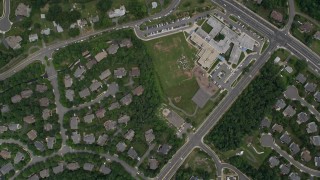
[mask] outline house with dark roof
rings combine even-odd
[[[264,117],[266,118],[263,118],[260,124],[260,127],[263,128],[269,128],[271,124],[271,122],[268,118]]]
[[[58,165],[52,168],[54,174],[58,174],[62,172],[63,172],[64,168],[63,163],[58,163]]]
[[[149,142],[149,144],[155,139],[155,135],[153,133],[153,129],[149,129],[149,130],[145,132],[145,138],[148,144]]]
[[[131,104],[132,100],[132,96],[130,93],[128,94],[122,98],[121,97],[120,101],[122,104],[127,106]]]
[[[56,141],[56,138],[54,137],[47,137],[46,140],[48,149],[53,149],[53,147]]]
[[[22,39],[21,36],[10,36],[6,37],[4,42],[11,48],[14,50],[20,49],[21,47],[21,43]]]
[[[284,108],[285,108],[286,104],[284,100],[282,99],[278,99],[275,105],[275,109],[278,111]]]
[[[298,117],[297,120],[298,125],[299,124],[307,122],[309,119],[309,115],[308,114],[304,112],[300,112],[297,116]]]
[[[98,138],[97,143],[99,146],[104,146],[106,143],[108,139],[108,135],[106,134],[102,134],[104,135],[100,135]]]
[[[158,168],[159,164],[159,162],[154,158],[152,158],[148,160],[149,165],[149,169],[154,170],[156,170]]]
[[[39,180],[40,179],[38,175],[36,174],[31,175],[28,179],[29,180]]]
[[[111,173],[111,169],[106,166],[103,164],[102,164],[99,169],[99,172],[106,175]]]
[[[94,134],[90,133],[92,134],[85,134],[83,137],[83,141],[87,144],[93,144],[95,142],[95,138]]]
[[[296,81],[302,84],[304,84],[306,82],[307,78],[301,73],[299,73],[296,78]]]
[[[37,150],[41,151],[42,153],[45,149],[45,148],[44,144],[40,141],[35,141],[34,144]]]
[[[170,149],[173,147],[167,144],[162,144],[164,145],[159,145],[157,152],[164,155],[167,155],[170,150]]]
[[[9,172],[14,170],[14,168],[12,164],[13,163],[8,163],[4,165],[0,168],[0,171],[3,176],[4,175],[8,174]]]
[[[73,130],[77,130],[78,128],[78,124],[80,121],[79,117],[78,116],[74,116],[70,118],[70,128]]]
[[[315,165],[316,167],[320,167],[320,157],[318,156],[317,155],[314,159]]]
[[[72,132],[71,138],[74,144],[79,144],[81,139],[81,135],[77,132]]]
[[[276,156],[271,156],[269,159],[269,163],[271,168],[273,168],[279,165],[280,161],[279,160]]]
[[[317,132],[317,128],[318,128],[317,124],[315,122],[311,122],[307,124],[307,128],[306,129],[307,133],[310,133],[308,134],[313,133]]]
[[[294,142],[292,142],[289,147],[292,155],[293,155],[297,154],[300,150],[300,149],[299,145]]]
[[[84,163],[83,168],[83,170],[88,171],[92,171],[94,167],[94,164],[90,163]]]
[[[312,144],[316,146],[320,146],[320,136],[318,135],[316,136],[314,136],[310,137],[310,140]]]
[[[1,110],[1,112],[2,114],[10,112],[10,108],[9,105],[2,105]]]
[[[116,127],[117,122],[116,121],[108,120],[104,123],[104,126],[107,131],[114,130]]]
[[[14,159],[14,164],[18,164],[19,163],[25,159],[25,155],[20,152],[17,152],[17,153]]]
[[[297,175],[299,174],[295,172],[291,172],[289,176],[289,179],[292,180],[300,180],[301,179],[299,175]]]
[[[315,100],[319,103],[320,103],[320,91],[317,91],[314,95]]]
[[[307,162],[309,162],[312,158],[310,153],[311,152],[307,150],[303,150],[301,154],[301,157],[302,161]]]
[[[124,142],[119,142],[116,146],[118,152],[124,152],[127,146]]]
[[[93,115],[95,114],[88,114],[83,117],[85,123],[92,123],[93,120],[95,116]]]
[[[291,165],[289,164],[281,164],[280,167],[281,174],[285,175],[289,174],[291,167]]]
[[[314,93],[316,91],[317,85],[314,83],[310,83],[308,82],[304,87],[306,92],[310,93]]]
[[[288,106],[287,107],[283,112],[283,115],[286,117],[291,117],[295,115],[296,114],[296,110],[290,105]]]
[[[291,140],[292,140],[288,132],[286,131],[280,138],[281,142],[286,144],[290,144]]]
[[[127,153],[129,157],[133,159],[137,159],[138,158],[138,154],[137,153],[133,148],[132,146],[128,151]]]

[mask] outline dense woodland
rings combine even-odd
[[[225,151],[235,149],[239,147],[242,140],[245,135],[249,134],[258,128],[261,120],[267,113],[271,111],[271,107],[276,101],[278,96],[284,91],[285,87],[285,83],[282,78],[279,78],[279,73],[280,67],[274,65],[272,61],[268,61],[265,66],[261,70],[261,74],[255,79],[252,82],[222,118],[213,130],[206,136],[206,140],[220,150]]]
[[[296,0],[297,3],[302,12],[308,15],[317,20],[320,20],[320,0]]]

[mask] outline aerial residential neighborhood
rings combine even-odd
[[[216,179],[220,180],[271,179],[316,179],[320,177],[320,23],[320,4],[315,0],[302,1],[296,0],[146,0],[80,0],[30,1],[3,0],[0,22],[0,32],[3,36],[0,46],[0,179],[126,179],[185,180]]]

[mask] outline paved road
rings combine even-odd
[[[116,29],[129,28],[129,27],[133,28],[143,23],[143,22],[151,20],[155,18],[161,17],[167,14],[177,7],[178,3],[179,4],[180,0],[173,0],[171,4],[164,10],[156,14],[146,18],[139,20],[123,24],[116,27],[111,27],[103,30],[97,31],[87,34],[81,36],[56,43],[41,49],[28,57],[28,58],[22,60],[13,67],[6,71],[0,74],[0,80],[3,80],[11,76],[17,72],[23,69],[28,65],[37,60],[41,60],[42,59],[46,56],[51,56],[52,53],[57,49],[64,47],[73,43],[88,39],[95,36],[105,32],[111,31]]]
[[[214,0],[214,2],[225,8],[228,11],[239,16],[241,20],[250,26],[255,28],[255,30],[261,33],[266,37],[271,40],[283,45],[286,48],[292,52],[298,57],[303,59],[307,59],[308,63],[311,68],[317,72],[320,72],[320,57],[307,47],[289,34],[286,31],[278,29],[248,9],[238,3],[234,1],[220,0]]]
[[[281,149],[274,141],[273,136],[272,138],[271,134],[266,134],[262,135],[262,136],[260,140],[263,147],[269,147],[276,151],[279,154],[297,168],[304,172],[305,172],[311,175],[312,176],[320,177],[320,171],[316,170],[310,168],[305,166],[299,162],[295,160],[294,159],[293,157],[286,152]]]
[[[288,0],[289,10],[289,18],[288,22],[285,27],[284,30],[286,33],[289,33],[290,29],[294,19],[295,13],[295,4],[294,0]]]
[[[3,2],[3,13],[0,19],[0,32],[3,33],[4,33],[10,30],[11,26],[12,22],[11,24],[9,17],[10,17],[10,0],[2,0]]]

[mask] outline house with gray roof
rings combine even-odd
[[[80,168],[79,163],[78,162],[75,162],[67,164],[66,168],[69,170],[74,171]]]
[[[285,175],[289,174],[291,167],[291,165],[289,164],[281,164],[280,167],[281,174]]]
[[[271,168],[273,168],[279,165],[280,161],[279,160],[276,156],[271,156],[269,159],[269,163]]]
[[[83,120],[84,118],[84,122],[88,123],[92,123],[93,120],[95,116],[93,115],[95,114],[86,114],[88,115],[84,116]]]
[[[170,150],[170,149],[173,147],[167,144],[162,144],[164,145],[159,145],[158,150],[157,152],[164,155],[167,155]]]
[[[282,99],[278,99],[275,105],[275,109],[278,111],[284,108],[285,108],[286,104],[284,100]]]
[[[316,146],[320,146],[320,136],[318,135],[316,136],[314,136],[310,137],[311,143]]]
[[[121,116],[118,120],[118,123],[121,124],[127,124],[130,120],[130,116],[126,115]]]
[[[299,73],[296,78],[296,81],[299,83],[304,84],[306,82],[307,78],[301,73]]]
[[[47,137],[46,140],[48,149],[53,149],[53,147],[56,142],[56,138],[54,137]]]
[[[18,151],[14,159],[14,164],[18,164],[19,163],[25,159],[25,155],[23,153],[19,152]]]
[[[111,75],[111,73],[110,69],[107,69],[101,73],[99,77],[100,80],[103,80],[107,78]]]
[[[4,113],[2,114],[10,112],[10,108],[9,105],[2,105],[1,109],[1,113]]]
[[[18,103],[22,100],[22,97],[20,95],[16,95],[12,97],[11,96],[11,101],[13,104]]]
[[[129,157],[133,159],[137,159],[138,158],[138,154],[137,153],[133,148],[132,146],[128,151],[127,153]]]
[[[36,131],[32,129],[33,130],[30,130],[27,134],[28,138],[33,141],[34,140],[37,138],[37,132]]]
[[[131,104],[132,100],[132,96],[130,93],[128,94],[122,98],[121,97],[120,101],[122,104],[127,106]]]
[[[291,140],[292,140],[288,132],[286,131],[280,138],[281,142],[287,144],[287,145],[290,144]]]
[[[94,164],[90,163],[84,163],[83,168],[84,170],[88,171],[92,171],[94,167]]]
[[[266,118],[263,118],[260,124],[260,127],[263,128],[269,128],[271,126],[271,122],[268,118],[264,117]]]
[[[84,135],[83,140],[86,144],[93,144],[95,141],[95,136],[91,133],[92,134],[88,134]]]
[[[52,124],[51,123],[48,123],[44,124],[44,130],[47,131],[51,131],[52,129]]]
[[[100,135],[98,138],[97,143],[99,146],[104,146],[106,143],[108,139],[108,135],[106,134],[102,134],[104,135]]]
[[[297,175],[299,174],[295,172],[291,172],[289,176],[289,179],[292,180],[300,180],[301,179],[299,175]]]
[[[106,97],[110,96],[115,97],[116,93],[119,91],[119,87],[117,83],[113,82],[112,83],[107,85],[108,87],[108,89],[105,95]]]
[[[49,105],[49,99],[46,97],[39,99],[39,103],[41,107],[48,107]]]
[[[320,103],[320,91],[317,91],[314,95],[315,100],[319,103]]]
[[[10,36],[6,37],[4,42],[11,48],[14,50],[20,49],[21,47],[21,43],[22,39],[21,36]]]
[[[116,109],[119,109],[121,107],[119,103],[117,102],[115,102],[111,104],[108,108],[109,111]]]
[[[317,31],[313,36],[314,39],[319,40],[320,40],[320,31]]]
[[[104,123],[104,126],[107,131],[114,130],[116,127],[117,122],[116,121],[108,120]]]
[[[111,44],[107,49],[108,54],[116,54],[119,48],[119,45],[117,44]]]
[[[95,55],[95,58],[97,62],[99,62],[105,58],[107,57],[108,53],[105,51],[101,51],[101,52]]]
[[[48,87],[44,84],[37,84],[36,87],[36,91],[40,93],[42,93],[48,90]]]
[[[14,170],[14,168],[12,164],[13,163],[8,163],[4,165],[0,168],[0,171],[3,176],[4,175],[8,174],[9,172]]]
[[[66,88],[70,88],[72,86],[73,82],[73,80],[71,76],[69,75],[65,75],[64,80],[65,89]]]
[[[38,150],[42,152],[46,149],[45,148],[44,144],[40,141],[36,141],[35,140],[34,145],[36,148]]]
[[[89,62],[86,63],[86,67],[88,70],[92,69],[93,66],[97,64],[97,61],[95,59],[91,59],[87,61]]]
[[[28,179],[29,180],[39,180],[40,179],[38,175],[36,174],[31,175]]]
[[[75,116],[74,116],[70,118],[70,128],[73,130],[77,130],[78,128],[78,124],[80,121],[79,117]]]
[[[289,147],[292,155],[293,155],[297,154],[300,150],[300,149],[299,145],[294,142],[292,142]]]
[[[99,118],[104,118],[105,116],[106,110],[104,108],[100,108],[99,110],[95,112],[96,117]]]
[[[52,111],[49,109],[44,109],[42,112],[42,119],[44,120],[48,120],[48,118],[52,116]]]
[[[307,122],[309,119],[309,115],[308,114],[304,112],[300,112],[297,116],[298,117],[297,120],[298,125],[299,124]]]
[[[310,83],[308,82],[304,87],[306,92],[310,93],[314,93],[316,91],[317,85],[314,83]]]
[[[114,70],[114,76],[117,78],[124,78],[122,77],[126,76],[127,72],[125,69],[126,68],[120,67],[122,68],[118,68]]]
[[[76,78],[80,78],[85,72],[86,71],[85,67],[81,66],[78,66],[78,67],[74,73],[74,77]]]
[[[23,121],[27,123],[28,124],[36,123],[35,122],[35,117],[32,115],[27,115],[29,116],[25,116],[23,119]]]
[[[315,156],[317,157],[314,157],[315,166],[318,167],[320,167],[320,157],[319,156]]]
[[[19,124],[9,124],[8,127],[9,130],[12,131],[16,131],[20,129],[21,129],[21,125]]]
[[[7,131],[8,129],[8,127],[6,126],[0,126],[0,134],[1,134]]]
[[[15,16],[20,16],[29,17],[31,12],[31,8],[29,7],[30,6],[23,3],[19,3],[15,11]]]
[[[74,144],[79,144],[81,139],[81,135],[77,132],[72,132],[71,138]]]
[[[118,152],[124,152],[127,146],[124,142],[119,142],[116,146]]]
[[[313,133],[317,132],[317,128],[318,128],[316,123],[315,122],[311,122],[307,124],[307,129],[306,127],[307,133],[310,133],[308,134]]]
[[[26,89],[28,90],[25,90],[20,93],[22,98],[26,99],[30,97],[31,97],[31,96],[33,93],[34,92],[30,89]]]
[[[71,103],[74,99],[74,97],[75,93],[74,90],[68,89],[66,91],[66,96],[65,94],[67,101],[68,99]]]
[[[92,92],[97,91],[101,86],[102,88],[102,83],[100,81],[94,80],[93,81],[91,85],[90,84],[90,89]]]
[[[48,178],[50,176],[49,173],[49,169],[44,169],[40,171],[39,174],[41,178]]]
[[[143,94],[144,90],[143,85],[142,87],[141,85],[137,87],[132,91],[133,95],[139,96]]]
[[[283,115],[286,117],[291,117],[295,115],[296,114],[296,110],[290,105],[288,106],[287,107],[283,112]]]
[[[103,164],[102,164],[99,169],[99,172],[106,175],[111,173],[111,169],[106,166]]]
[[[79,96],[82,98],[85,98],[90,95],[90,92],[88,88],[85,88],[79,92]]]
[[[149,165],[149,169],[154,170],[156,170],[158,168],[159,164],[159,163],[156,159],[152,158],[148,160]]]
[[[133,138],[135,134],[135,132],[131,129],[124,135],[125,139],[126,139],[130,141],[132,141]]]
[[[52,168],[54,174],[58,174],[62,172],[63,172],[64,168],[63,163],[58,163],[58,165]]]
[[[155,135],[153,133],[153,129],[149,129],[149,130],[145,132],[145,138],[148,144],[149,142],[149,144],[155,139]]]

